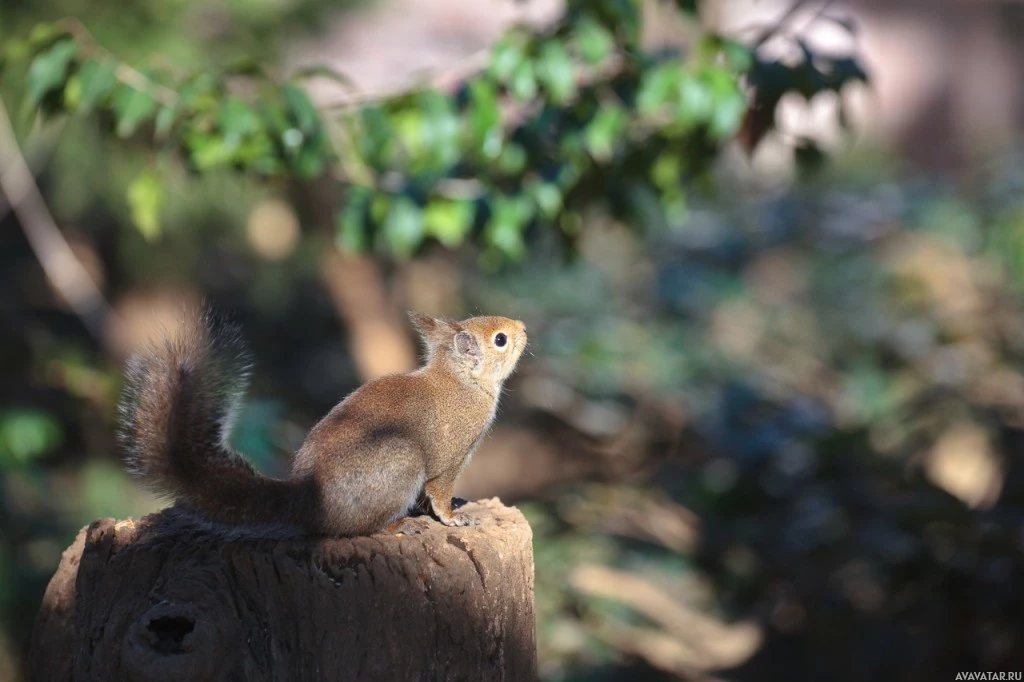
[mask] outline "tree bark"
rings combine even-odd
[[[31,660],[32,678],[41,681],[370,680],[533,680],[536,676],[532,533],[522,513],[493,499],[466,505],[480,525],[450,529],[434,521],[423,534],[408,536],[381,535],[349,539],[269,539],[266,534],[212,527],[171,509],[135,522],[101,519],[82,529],[49,584],[33,634]]]

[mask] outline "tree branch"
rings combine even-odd
[[[75,255],[71,247],[60,231],[42,196],[26,160],[19,147],[4,103],[0,99],[0,191],[15,214],[28,242],[53,287],[96,338],[103,339],[106,323],[115,318],[113,311],[89,273]]]

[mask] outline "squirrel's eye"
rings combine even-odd
[[[507,336],[503,333],[498,333],[494,338],[494,342],[497,347],[504,347],[507,343]]]

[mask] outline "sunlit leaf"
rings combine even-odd
[[[681,180],[681,159],[678,154],[669,152],[662,152],[657,158],[651,169],[651,178],[655,185],[664,190],[671,187],[678,186]]]
[[[282,87],[281,92],[297,129],[304,134],[311,134],[319,125],[319,114],[304,90],[290,84]]]
[[[409,198],[405,196],[399,196],[392,201],[383,228],[383,235],[390,252],[400,258],[408,258],[418,249],[425,235],[423,216],[419,206]]]
[[[418,99],[423,115],[421,134],[426,144],[427,158],[421,160],[420,167],[429,172],[441,171],[457,162],[461,151],[458,144],[460,129],[460,121],[451,98],[434,91],[429,91],[421,94]]]
[[[503,145],[502,132],[500,127],[501,119],[501,114],[495,89],[488,80],[478,80],[469,85],[470,105],[468,113],[470,123],[469,130],[480,151],[485,158],[494,159],[500,154]]]
[[[158,112],[155,121],[155,133],[158,138],[166,137],[172,129],[179,111],[179,104],[177,100],[174,103],[164,107]]]
[[[736,71],[743,72],[747,71],[753,66],[754,56],[752,50],[745,45],[734,40],[726,39],[722,39],[721,50],[726,59],[727,66]]]
[[[158,175],[152,171],[147,171],[138,176],[129,186],[127,192],[127,198],[133,222],[141,234],[148,240],[156,238],[160,232],[160,212],[163,202],[163,189]]]
[[[88,61],[83,64],[79,73],[79,77],[81,84],[81,95],[79,103],[80,109],[85,113],[89,112],[111,94],[116,84],[116,63],[112,60],[106,59],[101,61]]]
[[[243,137],[254,133],[261,129],[261,119],[252,107],[238,98],[233,97],[226,100],[221,107],[218,116],[218,124],[221,130],[226,134]]]
[[[345,204],[337,217],[337,223],[336,244],[341,251],[351,253],[360,253],[365,251],[369,245],[367,241],[367,214],[372,192],[369,188],[356,186],[352,188],[345,197]]]
[[[683,75],[682,66],[676,63],[671,63],[658,66],[649,70],[643,75],[637,97],[637,108],[641,114],[649,116],[655,115],[667,105],[675,102]]]
[[[606,161],[612,157],[619,141],[621,134],[627,123],[626,113],[617,107],[606,107],[601,109],[587,127],[584,136],[586,148],[597,161]]]
[[[503,81],[508,80],[525,57],[519,36],[515,34],[510,34],[499,40],[492,49],[492,53],[490,69],[494,76]]]
[[[703,74],[702,82],[706,83],[707,89],[712,99],[710,111],[706,113],[710,116],[709,131],[716,138],[724,138],[733,135],[739,127],[747,107],[747,98],[734,78],[728,73],[720,69],[711,69]]]
[[[525,197],[512,197],[498,196],[492,203],[492,216],[485,231],[485,239],[487,243],[495,247],[505,256],[514,260],[520,260],[525,254],[525,243],[523,239],[523,230],[532,217],[533,207]]]
[[[580,55],[586,63],[593,65],[599,65],[605,62],[611,55],[615,46],[614,37],[605,27],[588,15],[577,22],[575,39]]]
[[[528,60],[524,60],[517,65],[512,74],[509,84],[509,89],[513,96],[520,100],[528,100],[533,98],[538,94],[537,82],[533,64]]]
[[[678,100],[675,115],[675,120],[685,125],[691,125],[705,121],[712,113],[715,102],[714,93],[706,78],[688,74],[680,81]]]
[[[62,439],[61,427],[55,418],[44,412],[33,410],[16,410],[0,415],[0,464],[11,465],[24,464],[51,451],[59,445]]]
[[[291,166],[298,177],[307,180],[318,176],[322,174],[327,163],[327,156],[324,149],[313,146],[307,145],[300,150],[293,160]]]
[[[428,204],[423,213],[423,221],[428,234],[434,237],[444,245],[451,248],[461,245],[468,234],[472,224],[474,209],[472,202],[464,200],[435,199]]]
[[[547,91],[552,101],[558,104],[563,104],[569,101],[575,92],[576,82],[576,68],[562,41],[558,40],[552,40],[545,43],[541,49],[536,68],[537,76]]]
[[[117,135],[121,137],[128,137],[135,133],[139,126],[155,113],[156,107],[155,102],[149,93],[127,86],[120,86],[114,94],[114,108],[117,121],[116,128]]]
[[[192,163],[196,169],[201,171],[210,169],[230,162],[234,148],[221,135],[194,131],[190,131],[186,136],[186,141]]]
[[[78,50],[77,44],[68,38],[58,41],[46,50],[35,57],[30,65],[27,76],[27,93],[28,101],[31,106],[37,106],[49,93],[62,87],[67,79],[69,68]]]
[[[527,185],[527,191],[536,203],[539,212],[544,218],[551,219],[557,215],[563,206],[563,198],[562,193],[558,185],[552,183],[542,182],[533,182]]]
[[[525,168],[527,161],[527,155],[525,150],[520,144],[510,143],[505,146],[498,160],[498,166],[502,172],[513,174],[520,173]]]

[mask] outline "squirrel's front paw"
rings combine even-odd
[[[455,527],[476,525],[479,523],[476,518],[465,512],[457,512],[441,520],[446,526]]]

